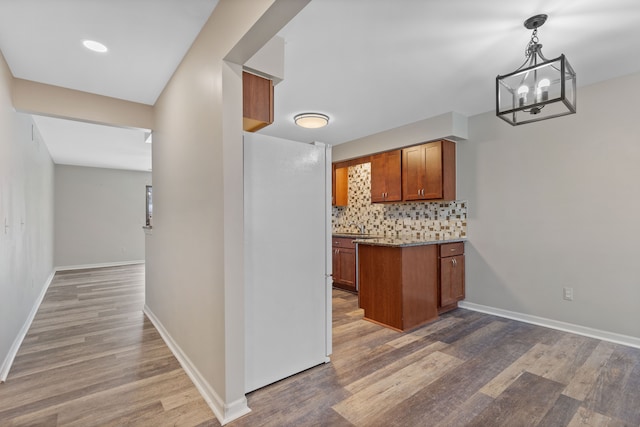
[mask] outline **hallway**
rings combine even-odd
[[[51,284],[11,369],[6,383],[0,385],[0,425],[33,426],[106,426],[141,425],[148,426],[184,425],[220,426],[212,412],[149,320],[144,317],[142,310],[144,302],[144,263],[126,266],[57,272]]]

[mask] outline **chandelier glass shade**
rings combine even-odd
[[[564,54],[554,59],[548,60],[541,52],[542,44],[538,43],[537,30],[546,20],[547,15],[537,15],[525,21],[525,27],[534,31],[525,51],[526,60],[518,69],[510,73],[496,76],[496,115],[512,125],[518,125],[576,113],[576,75]]]

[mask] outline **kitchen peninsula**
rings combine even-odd
[[[409,238],[379,238],[377,239],[359,239],[354,242],[358,244],[359,270],[359,293],[360,307],[364,309],[364,319],[401,331],[411,330],[436,319],[440,313],[457,308],[457,302],[464,298],[464,243],[466,239],[436,240],[427,241]]]
[[[458,301],[464,298],[464,242],[466,238],[467,201],[456,199],[455,143],[447,140],[434,140],[339,162],[333,164],[335,193],[332,211],[333,245],[333,282],[335,287],[358,293],[360,306],[364,311],[364,319],[401,331],[411,330],[436,319],[443,312],[457,308]]]

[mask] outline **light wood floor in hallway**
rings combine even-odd
[[[331,363],[314,368],[247,395],[252,412],[228,426],[356,426],[371,427],[394,426],[640,426],[640,350],[461,309],[409,334],[401,334],[363,320],[355,296],[337,289],[334,293],[334,352]],[[142,265],[58,273],[17,357],[7,383],[0,385],[0,426],[50,426],[65,425],[88,426],[163,426],[167,425],[220,426],[150,322],[142,315],[144,270]]]
[[[144,264],[127,266],[59,272],[55,276],[10,371],[7,381],[0,385],[0,426],[113,426],[218,425],[212,412],[151,323],[143,314],[144,296]]]

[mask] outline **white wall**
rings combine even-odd
[[[604,331],[640,338],[640,268],[638,242],[640,235],[640,135],[638,124],[640,113],[640,73],[578,89],[578,114],[511,128],[491,112],[469,118],[469,140],[457,144],[458,174],[458,197],[469,201],[467,257],[467,301],[488,306],[584,326]],[[574,300],[570,302],[562,299],[562,287],[574,288]]]
[[[0,53],[0,382],[4,375],[21,340],[21,334],[25,333],[29,317],[53,271],[53,192],[54,167],[46,147],[36,129],[32,129],[33,122],[30,116],[14,112],[11,101],[11,87],[12,77],[4,59]]]
[[[145,224],[146,209],[145,186],[151,184],[151,172],[146,172],[61,165],[55,165],[55,252],[54,263],[56,267],[85,266],[145,260],[144,235],[142,228]]]

